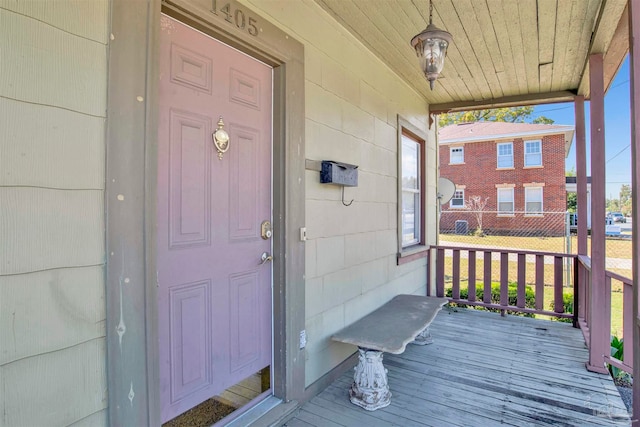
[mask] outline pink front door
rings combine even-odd
[[[271,253],[271,240],[261,238],[261,222],[271,219],[271,146],[272,68],[261,63],[163,14],[161,21],[160,86],[159,109],[157,238],[161,417],[164,422],[215,395],[248,376],[271,364],[271,333],[272,313],[271,294],[272,266],[268,261],[260,265],[262,253]],[[221,116],[229,136],[228,150],[219,158],[212,136]]]

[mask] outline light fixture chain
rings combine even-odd
[[[433,6],[432,0],[430,0],[429,17],[429,24],[432,24]]]

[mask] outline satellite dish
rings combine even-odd
[[[437,192],[437,197],[440,205],[447,203],[451,200],[454,195],[456,188],[455,184],[450,180],[441,176],[438,181]]]

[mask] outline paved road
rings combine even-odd
[[[622,233],[631,233],[632,229],[632,222],[631,218],[627,218],[627,222],[625,223],[616,223],[616,225],[620,225]]]

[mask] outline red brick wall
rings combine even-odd
[[[526,232],[532,235],[562,235],[564,231],[564,216],[560,213],[566,211],[564,134],[542,137],[542,168],[532,168],[524,169],[524,140],[519,138],[513,139],[514,169],[504,170],[497,169],[497,143],[510,141],[488,141],[468,143],[464,144],[464,164],[449,165],[450,149],[451,145],[443,145],[439,146],[440,176],[450,179],[457,185],[465,185],[465,200],[472,196],[479,196],[488,200],[483,217],[483,229],[489,233],[500,234],[521,234]],[[525,204],[525,184],[535,183],[543,183],[543,218],[524,216]],[[514,205],[516,213],[514,217],[498,217],[495,212],[497,211],[497,193],[496,184],[514,184]],[[449,204],[444,204],[442,210],[440,230],[445,232],[454,229],[456,220],[463,219],[468,221],[470,230],[477,228],[477,222],[474,216],[459,209],[450,209]]]

